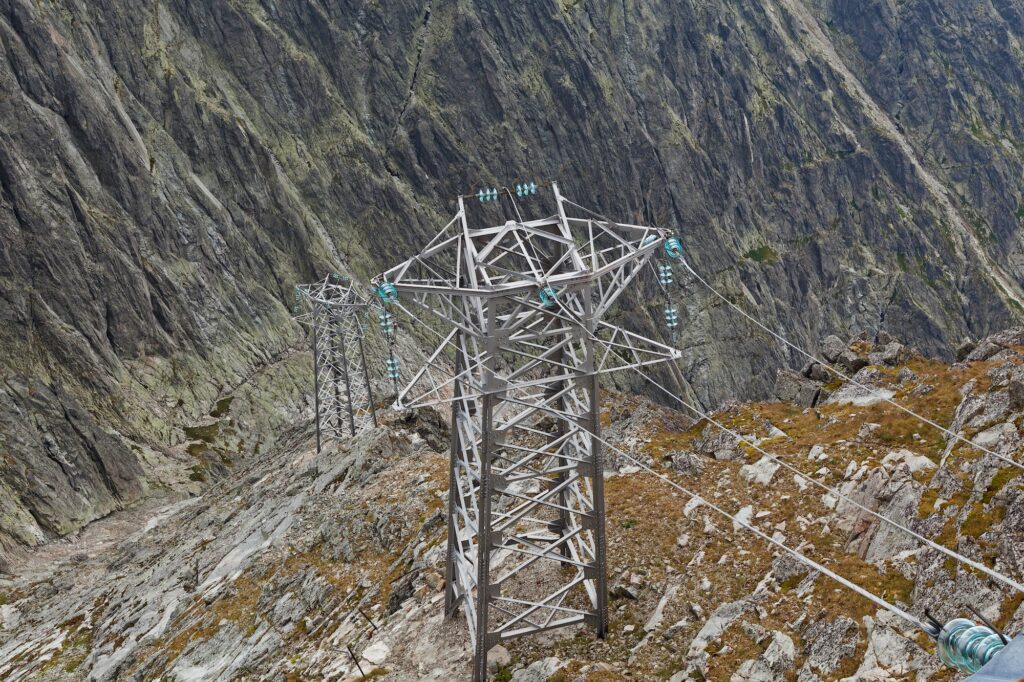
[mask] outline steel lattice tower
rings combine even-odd
[[[297,319],[311,329],[314,364],[314,389],[318,453],[327,439],[343,439],[347,434],[353,436],[362,428],[371,424],[376,426],[373,392],[363,344],[364,328],[362,317],[370,309],[367,301],[359,295],[351,282],[332,274],[320,282],[297,286],[295,290]]]
[[[502,640],[578,623],[590,623],[601,637],[608,628],[603,468],[600,444],[592,435],[600,432],[598,378],[601,374],[675,359],[676,350],[601,321],[611,305],[656,253],[668,236],[659,229],[567,215],[573,205],[553,186],[527,201],[550,203],[551,217],[527,221],[517,218],[492,227],[471,229],[462,197],[457,215],[423,252],[375,279],[381,299],[404,310],[406,302],[435,313],[452,330],[398,398],[399,408],[450,404],[452,414],[446,598],[447,615],[463,606],[474,648],[474,680],[486,680],[486,652]],[[479,212],[510,206],[520,211],[510,190],[501,198],[491,189]]]

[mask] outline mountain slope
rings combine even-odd
[[[445,622],[443,599],[447,470],[446,435],[428,410],[416,416],[389,414],[380,427],[317,456],[309,438],[240,463],[237,476],[215,482],[197,499],[104,519],[72,543],[55,543],[19,566],[21,578],[0,582],[0,675],[9,680],[316,679],[448,680],[469,679],[471,652],[463,613]],[[1019,582],[1024,574],[1024,473],[957,441],[847,383],[833,382],[833,397],[813,409],[787,402],[736,402],[712,416],[785,463],[790,471],[710,425],[623,393],[605,396],[603,435],[616,447],[792,548],[919,618],[927,607],[941,620],[958,617],[970,603],[1012,635],[1024,629],[1023,596],[869,514],[869,509]],[[572,680],[576,682],[682,679],[831,682],[959,679],[941,665],[927,635],[735,525],[615,454],[606,481],[609,582],[611,586],[610,632],[603,641],[581,626],[513,640],[494,652],[496,680]],[[1024,328],[979,343],[969,362],[954,365],[910,356],[903,364],[865,366],[855,378],[1002,454],[1020,452],[1024,420]],[[866,362],[873,345],[859,340],[851,346]]]
[[[568,195],[613,217],[656,223],[678,230],[697,270],[807,347],[829,332],[887,328],[928,353],[945,354],[964,338],[1003,328],[1018,315],[1019,109],[1013,74],[1019,67],[1020,13],[1005,1],[986,6],[974,24],[949,0],[929,11],[794,0],[747,2],[472,3],[219,0],[215,2],[111,0],[89,3],[1,0],[0,5],[0,339],[4,382],[0,388],[0,545],[9,547],[59,536],[151,492],[193,490],[225,464],[271,446],[282,426],[308,413],[308,362],[288,313],[291,285],[336,270],[363,277],[416,251],[453,210],[451,197],[479,185],[557,178]],[[777,366],[793,359],[749,329],[693,282],[683,282],[685,374],[699,398],[710,405],[735,394],[767,394]],[[924,132],[933,100],[948,123],[963,110],[937,103],[969,89],[976,74],[1000,73],[971,106],[985,115],[969,138]],[[965,45],[987,36],[986,49],[970,49],[936,72],[947,40]],[[890,21],[899,40],[866,36],[874,12]],[[938,83],[920,76],[903,90],[891,85],[893,69],[943,77]],[[633,303],[631,324],[654,334],[655,320]],[[216,444],[195,438],[215,421]]]

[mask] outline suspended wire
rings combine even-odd
[[[642,371],[637,370],[638,374],[696,414],[743,443],[748,445],[772,461],[793,472],[802,478],[877,519],[909,535],[925,545],[981,572],[1011,588],[1024,593],[1024,585],[996,571],[957,552],[935,542],[890,518],[865,506],[824,483],[813,478],[725,426],[673,393]]]
[[[938,544],[908,527],[901,524],[880,513],[875,511],[822,482],[815,479],[731,429],[671,391],[637,367],[636,372],[647,381],[696,415],[702,418],[739,441],[749,446],[767,458],[800,477],[875,518],[907,534],[927,546],[981,572],[1011,588],[1024,593],[1024,585],[986,566],[942,545]],[[565,313],[574,317],[571,311],[559,304]],[[588,329],[587,333],[595,340],[601,340]],[[618,353],[612,350],[613,354],[625,361]]]
[[[716,296],[751,322],[801,355],[821,365],[828,371],[862,389],[919,420],[958,440],[1024,471],[1024,464],[1009,458],[966,438],[902,405],[867,385],[863,384],[792,343],[753,317],[722,294],[696,272],[684,257],[680,261],[692,275]],[[608,223],[613,222],[604,215],[575,203],[567,199],[563,199],[568,203]]]
[[[921,620],[794,549],[768,535],[759,529],[685,487],[577,423],[579,429],[648,473],[652,474],[697,502],[710,508],[730,520],[733,524],[750,532],[820,573],[825,575],[880,607],[900,617],[917,628],[930,632]],[[643,372],[636,370],[642,377],[718,428],[730,434],[796,474],[873,516],[909,534],[929,546],[981,571],[1024,593],[1024,586],[940,545],[856,502],[823,483],[817,481],[724,426],[667,389]],[[688,270],[710,290],[753,322],[799,352],[814,360],[819,361],[762,325],[722,296],[705,281],[683,260]],[[879,395],[883,399],[925,422],[970,444],[974,444],[927,419]],[[557,416],[555,412],[546,407],[506,396],[506,400]],[[459,348],[439,332],[427,325],[422,325],[459,353]],[[833,372],[872,393],[870,388],[825,365]],[[575,206],[609,222],[607,218],[569,201]],[[556,304],[571,316],[576,317],[555,298]],[[1020,465],[993,452],[992,454],[1015,465]],[[601,341],[596,335],[587,330],[588,334]],[[980,446],[975,447],[991,452]]]
[[[680,485],[665,475],[609,443],[592,432],[590,435],[649,473],[654,475],[698,502],[705,505],[771,544],[786,552],[798,560],[833,579],[840,584],[905,620],[923,631],[929,632],[922,621],[903,609],[877,596],[853,582],[803,554],[768,535],[756,527],[729,513],[722,508]]]
[[[505,186],[505,190],[508,195],[514,209],[516,213],[519,223],[521,224],[524,222],[518,206],[518,204],[513,196],[510,188],[506,187]]]
[[[798,551],[769,536],[762,531],[695,493],[687,489],[611,443],[577,423],[579,429],[644,470],[654,475],[698,502],[726,517],[735,524],[751,532],[772,545],[777,547],[806,565],[829,577],[880,607],[900,617],[920,629],[929,632],[923,622],[908,612],[886,601]],[[527,402],[506,395],[504,400],[537,410],[559,418],[558,413],[545,406]],[[458,348],[439,332],[427,327],[445,343],[458,352]]]
[[[652,474],[697,502],[710,508],[728,519],[737,526],[744,528],[770,544],[784,551],[806,565],[825,575],[884,609],[902,618],[917,628],[929,632],[924,623],[919,619],[903,609],[885,600],[780,541],[776,540],[751,524],[730,513],[723,508],[677,483],[670,478],[577,423],[577,428],[647,472]],[[544,406],[506,397],[506,401],[520,404],[559,417],[558,413]]]
[[[821,365],[828,371],[850,383],[868,392],[868,393],[942,432],[985,453],[993,456],[1011,465],[1024,470],[1024,464],[976,443],[971,440],[904,406],[872,388],[858,381],[794,344],[753,317],[722,294],[697,273],[693,269],[685,259],[680,260],[692,275],[717,297],[748,320],[801,355]]]

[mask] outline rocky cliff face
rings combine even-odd
[[[887,328],[929,353],[948,354],[951,344],[1007,325],[1019,313],[1020,285],[1020,9],[1005,0],[966,6],[951,0],[918,6],[836,1],[529,3],[159,1],[39,2],[0,0],[0,371],[0,545],[32,544],[67,532],[149,492],[195,486],[229,462],[266,447],[307,408],[307,365],[287,309],[291,286],[335,269],[363,277],[419,246],[452,210],[451,197],[476,185],[553,178],[581,202],[614,216],[678,229],[694,266],[735,299],[808,347],[829,332]],[[687,379],[704,402],[771,389],[776,367],[793,359],[719,306],[697,284],[681,288]],[[632,314],[638,327],[655,325],[639,307]]]

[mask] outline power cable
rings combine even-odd
[[[873,396],[889,404],[953,438],[1020,469],[1024,470],[1024,464],[1018,462],[977,443],[898,403],[882,393],[858,381],[792,343],[784,337],[772,330],[731,301],[712,286],[694,270],[685,259],[681,259],[682,263],[692,275],[717,297],[752,323],[801,355],[821,365],[828,371],[848,382],[864,390]]]

